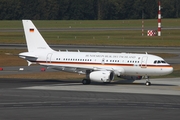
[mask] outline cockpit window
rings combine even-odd
[[[156,60],[155,59],[154,64],[167,63],[165,61],[161,60]]]
[[[165,61],[161,61],[163,63],[167,63]]]

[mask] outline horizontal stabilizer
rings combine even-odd
[[[20,53],[19,56],[20,57],[24,59],[28,59],[26,60],[33,59],[37,59],[39,57],[28,52],[22,52],[24,53]]]

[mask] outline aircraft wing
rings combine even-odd
[[[87,69],[89,71],[111,71],[118,75],[122,74],[123,72],[124,74],[124,69],[122,68],[117,68],[103,67],[77,67],[63,66],[58,66],[60,67],[54,66],[50,66],[47,68],[51,68],[57,70],[69,72],[77,73],[82,74],[86,74]]]

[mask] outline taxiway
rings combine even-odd
[[[176,120],[180,120],[179,110],[180,112],[180,78],[167,78],[151,79],[152,85],[150,86],[144,86],[145,81],[136,81],[133,83],[124,83],[124,81],[116,81],[110,84],[98,83],[93,83],[89,85],[82,85],[81,80],[65,80],[57,79],[59,80],[37,79],[26,79],[0,78],[0,119],[3,120],[25,119],[30,120],[40,120],[38,119],[48,120],[50,119],[57,120],[61,119],[66,120],[78,120],[82,119],[91,120],[100,120],[98,119],[108,120],[110,119],[117,120],[121,119],[126,120],[142,120],[149,119],[158,120],[160,119],[167,120],[171,119]],[[124,47],[112,46],[114,47],[106,46],[89,46],[63,46],[54,46],[53,49],[65,49],[66,48],[70,50],[80,49],[80,50],[84,51],[88,50],[93,51],[95,50],[100,52],[104,51],[117,52],[140,52],[163,53],[161,52],[177,54],[177,57],[165,60],[173,64],[179,64],[179,48],[153,47]],[[4,67],[4,71],[0,71],[0,75],[3,74],[21,74],[30,72],[40,72],[40,66],[25,67],[26,66],[18,66],[14,67]],[[12,48],[17,46],[12,45],[12,47],[8,46],[4,47]],[[22,45],[23,46],[18,49],[23,49],[27,47]],[[20,68],[25,68],[22,72]]]
[[[127,84],[119,82],[115,82],[111,84],[95,83],[90,84],[92,85],[82,85],[81,81],[75,80],[46,80],[24,79],[6,79],[0,78],[0,120],[29,119],[38,120],[40,119],[47,120],[51,119],[56,120],[56,119],[71,120],[87,119],[88,120],[110,119],[117,120],[122,119],[126,120],[153,119],[162,119],[167,120],[171,119],[176,120],[180,119],[179,111],[180,109],[180,84],[179,82],[180,78],[170,79],[153,79],[152,82],[155,83],[151,86],[145,86],[143,81],[131,84]]]

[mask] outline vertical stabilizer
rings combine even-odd
[[[28,52],[34,52],[42,50],[45,51],[52,51],[52,50],[41,35],[35,26],[32,22],[31,20],[22,20],[23,25],[24,29],[25,36],[28,50]]]

